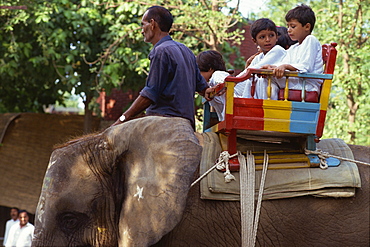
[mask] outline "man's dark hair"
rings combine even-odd
[[[29,216],[29,213],[25,210],[19,210],[19,214],[24,213],[28,214],[26,215]]]
[[[222,56],[218,51],[212,50],[208,50],[200,53],[198,55],[196,59],[200,71],[205,72],[209,71],[211,69],[215,70],[226,71],[226,66]]]
[[[153,6],[147,9],[146,21],[150,21],[152,19],[157,22],[161,31],[165,32],[169,32],[172,26],[173,22],[173,17],[171,13],[166,8],[159,6]]]
[[[19,212],[19,208],[15,207],[11,207],[10,210],[14,209],[17,210],[18,214]]]
[[[275,23],[271,20],[267,18],[263,18],[256,20],[251,26],[251,37],[252,35],[253,39],[256,39],[258,33],[264,30],[273,31],[277,34],[277,31]]]
[[[285,20],[288,22],[292,20],[292,19],[296,19],[298,22],[302,24],[302,26],[306,25],[308,23],[312,24],[311,25],[310,31],[312,32],[313,29],[316,21],[316,19],[314,11],[308,6],[304,4],[302,4],[289,11],[288,12],[285,17]]]

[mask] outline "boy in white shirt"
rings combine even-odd
[[[262,18],[255,21],[251,26],[251,34],[253,42],[258,46],[261,52],[255,56],[249,65],[244,71],[240,73],[237,77],[240,77],[245,74],[248,68],[261,68],[263,65],[276,63],[280,61],[284,58],[286,54],[286,50],[280,46],[276,45],[278,38],[277,33],[277,29],[275,23],[271,20],[267,18]],[[234,91],[234,97],[252,98],[251,91],[252,78],[251,78],[239,83],[235,86]],[[256,91],[253,97],[262,99],[267,97],[265,88],[259,84],[264,85],[263,78],[256,78]],[[248,62],[249,58],[247,61],[247,66]]]
[[[271,94],[271,99],[278,99],[278,90],[281,88],[285,88],[285,77],[283,78],[284,73],[286,70],[293,71],[298,71],[301,73],[323,73],[322,48],[320,42],[311,33],[314,27],[316,19],[313,10],[308,6],[303,4],[291,10],[287,13],[285,18],[288,26],[288,34],[292,40],[296,40],[299,42],[293,45],[287,50],[287,54],[283,60],[279,63],[263,66],[264,69],[273,69],[273,73],[276,78],[273,78],[273,86]],[[319,92],[322,80],[316,79],[306,79],[305,91],[315,91]],[[302,79],[291,77],[289,79],[289,89],[302,90]],[[267,79],[264,79],[265,85],[267,87]]]

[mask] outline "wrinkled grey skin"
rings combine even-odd
[[[35,240],[32,246],[149,246],[159,241],[155,246],[240,246],[240,203],[204,200],[199,198],[199,184],[189,190],[189,185],[198,175],[194,172],[199,162],[201,149],[191,132],[181,120],[169,123],[167,118],[153,117],[142,119],[139,125],[135,120],[110,129],[99,135],[81,140],[53,152],[45,178],[35,220]],[[305,197],[278,200],[264,201],[262,206],[256,246],[369,246],[369,166],[358,165],[361,175],[362,188],[357,190],[355,197],[342,199]],[[370,147],[350,146],[356,159],[370,163]]]
[[[54,151],[51,156],[39,201],[35,219],[35,236],[31,246],[146,246],[155,243],[164,235],[174,228],[181,219],[186,203],[186,198],[192,178],[200,160],[202,149],[188,121],[180,118],[146,117],[115,126],[98,135],[82,138]]]

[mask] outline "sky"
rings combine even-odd
[[[255,13],[260,11],[263,10],[263,7],[268,0],[240,0],[239,9],[242,14],[244,17],[248,17],[250,13],[254,12]],[[228,4],[233,7],[235,6],[237,2],[236,0],[233,0]]]

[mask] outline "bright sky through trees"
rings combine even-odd
[[[268,0],[240,0],[239,10],[242,14],[244,17],[248,17],[251,13],[256,13],[262,10],[264,10],[265,5]],[[235,7],[237,0],[234,0],[229,3],[229,6]]]

